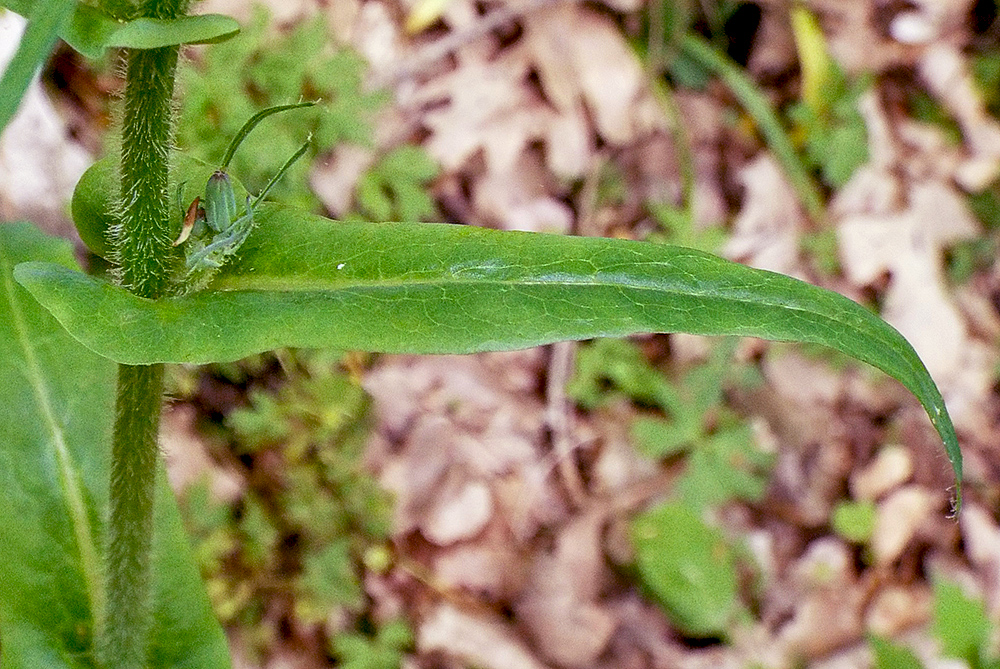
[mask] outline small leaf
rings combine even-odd
[[[28,224],[1,224],[0,229],[0,362],[0,503],[7,512],[0,528],[0,632],[2,636],[1,667],[91,667],[95,613],[103,608],[103,520],[107,511],[110,442],[114,417],[115,366],[79,345],[12,280],[13,265],[28,259],[43,259],[65,268],[76,267],[68,242],[47,237]],[[161,471],[154,522],[154,623],[150,638],[150,669],[228,667],[226,640],[210,609],[182,529],[174,498]]]
[[[682,631],[693,636],[706,637],[725,634],[737,609],[737,586],[734,557],[730,548],[717,530],[708,526],[688,507],[679,503],[667,503],[642,514],[633,522],[631,534],[636,551],[637,566],[643,581],[667,610],[672,620]]]
[[[214,43],[228,39],[239,32],[239,24],[229,16],[214,14],[185,16],[174,19],[139,18],[125,24],[113,32],[104,43],[104,47],[118,47],[136,49],[151,49],[184,44],[197,44]]]
[[[239,31],[239,25],[232,17],[216,14],[192,15],[169,20],[142,18],[125,23],[89,4],[67,0],[6,0],[1,4],[26,17],[31,17],[35,8],[39,7],[46,23],[59,22],[53,29],[52,41],[44,52],[47,57],[56,36],[61,38],[74,49],[89,58],[98,59],[107,48],[121,47],[126,48],[147,49],[184,44],[214,43],[228,39]],[[61,16],[58,8],[60,4],[68,14]]]
[[[890,640],[875,636],[871,636],[869,640],[874,658],[874,669],[924,669],[923,665],[913,652],[907,648],[894,643]]]
[[[280,347],[327,347],[378,352],[456,353],[523,348],[561,340],[624,336],[644,332],[685,332],[704,335],[733,335],[822,344],[874,366],[897,379],[920,400],[943,441],[960,484],[961,458],[958,442],[940,392],[912,347],[897,331],[868,310],[842,296],[783,275],[743,266],[693,249],[613,239],[571,237],[433,224],[348,224],[265,204],[256,216],[258,226],[232,262],[219,272],[208,291],[150,302],[110,284],[60,266],[33,262],[17,268],[15,276],[83,344],[107,358],[126,364],[228,361]]]
[[[631,433],[639,451],[648,457],[655,458],[664,458],[687,450],[693,440],[699,436],[700,430],[697,424],[684,423],[649,417],[638,417],[632,425]]]
[[[876,508],[874,503],[869,501],[844,501],[836,505],[833,511],[831,522],[834,531],[849,541],[862,544],[870,540],[874,529],[876,514]]]
[[[758,501],[765,493],[768,480],[767,475],[773,460],[771,455],[757,449],[750,428],[745,425],[739,425],[701,440],[690,454],[686,470],[678,483],[678,491],[685,502],[693,509],[700,510],[709,505],[722,503],[735,499]]]
[[[986,646],[990,633],[990,622],[987,616],[983,602],[969,597],[964,592],[959,584],[934,577],[933,582],[934,598],[932,631],[941,644],[944,657],[958,658],[969,662],[971,666],[978,666],[980,653]]]
[[[304,559],[303,572],[299,580],[300,594],[304,601],[300,602],[302,608],[312,608],[317,612],[324,612],[338,606],[359,607],[363,601],[364,594],[361,589],[351,556],[349,540],[344,537],[332,541],[322,548],[307,554]]]

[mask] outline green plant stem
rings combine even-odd
[[[163,379],[163,365],[139,366],[120,365],[118,371],[117,411],[112,452],[112,466],[110,480],[110,516],[107,547],[107,568],[108,594],[106,614],[98,650],[103,667],[119,669],[140,669],[146,666],[147,640],[151,617],[150,590],[150,558],[153,529],[153,511],[158,452],[158,437]]]
[[[109,511],[106,556],[107,605],[96,646],[99,662],[107,669],[143,669],[146,665],[153,606],[151,602],[151,559],[160,413],[163,387],[163,365],[135,366],[119,365],[109,496]],[[114,240],[118,281],[139,296],[155,299],[170,294],[179,254],[171,245],[170,213],[171,201],[168,195],[169,155],[173,139],[173,93],[178,47],[126,51],[126,81],[122,132],[120,209],[121,225]],[[185,13],[187,0],[150,0],[142,9],[145,16],[170,19]]]
[[[106,553],[107,607],[98,646],[99,657],[107,669],[140,669],[145,666],[148,631],[150,627],[150,557],[163,366],[124,366],[119,366],[109,499],[108,539]],[[119,281],[135,293],[149,299],[167,294],[170,284],[170,259],[177,260],[170,247],[168,181],[168,158],[171,141],[173,83],[178,53],[177,47],[129,52],[127,58],[126,88],[122,140],[121,181],[122,226],[116,241]]]
[[[170,227],[170,199],[167,194],[169,170],[168,157],[172,139],[172,98],[178,51],[176,47],[149,50],[133,50],[128,53],[121,156],[121,179],[122,225],[115,240],[118,263],[118,277],[121,284],[140,296],[154,299],[168,294],[172,272],[180,254],[172,245],[173,237]]]

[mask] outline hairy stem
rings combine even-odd
[[[118,373],[117,413],[114,434],[110,488],[110,516],[107,547],[107,605],[102,637],[98,651],[103,667],[119,669],[140,669],[146,666],[147,640],[151,617],[150,592],[151,588],[150,559],[153,529],[153,509],[158,453],[157,444],[163,377],[163,365],[141,366],[120,365]]]
[[[168,160],[172,139],[172,97],[178,48],[131,51],[127,57],[127,73],[121,160],[121,182],[122,224],[115,239],[118,263],[118,276],[122,285],[143,297],[154,298],[161,297],[169,291],[171,271],[179,256],[178,251],[173,247],[169,216],[171,203],[168,195]]]
[[[146,665],[153,607],[151,601],[151,557],[160,414],[163,386],[163,366],[123,366],[119,366],[109,496],[109,512],[106,557],[107,604],[96,649],[100,664],[107,669],[143,669]],[[170,218],[171,202],[168,195],[169,155],[172,146],[173,110],[172,102],[178,47],[126,51],[126,81],[122,132],[121,173],[121,226],[114,238],[118,281],[139,296],[156,299],[171,293],[173,271],[180,259],[178,251],[171,246]],[[171,18],[184,14],[189,0],[148,0],[139,13],[148,17]]]

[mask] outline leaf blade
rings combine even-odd
[[[58,19],[59,25],[51,28],[52,41],[45,49],[44,56],[48,55],[56,36],[63,39],[69,46],[88,58],[97,59],[109,48],[126,48],[147,49],[186,44],[204,44],[224,41],[238,34],[239,25],[234,18],[219,14],[207,14],[189,15],[172,19],[139,18],[131,21],[121,21],[94,6],[69,0],[5,0],[2,5],[27,18],[39,12],[47,25]],[[62,15],[52,10],[61,4]]]
[[[25,260],[43,259],[67,270],[76,267],[68,242],[46,237],[28,224],[1,224],[0,229],[0,347],[6,354],[0,358],[0,505],[9,512],[0,527],[0,665],[16,667],[93,667],[91,647],[94,638],[96,613],[103,608],[103,518],[106,508],[115,389],[115,365],[80,346],[12,280],[13,265]],[[151,667],[220,667],[229,661],[225,640],[212,615],[183,533],[172,493],[162,475],[157,493],[154,545],[154,618],[156,622],[151,639]]]
[[[460,353],[521,348],[567,339],[622,336],[644,332],[687,332],[695,334],[752,336],[773,340],[821,343],[892,375],[917,396],[942,438],[959,481],[962,463],[957,440],[939,391],[911,346],[899,333],[870,311],[840,295],[779,274],[747,267],[692,249],[629,241],[494,231],[471,227],[427,224],[347,224],[265,204],[257,217],[259,225],[232,264],[222,269],[208,291],[156,302],[142,300],[116,287],[55,267],[27,265],[17,269],[16,277],[80,342],[103,355],[130,364],[225,361],[282,346],[347,348],[383,352]]]
[[[152,49],[185,44],[202,44],[219,42],[230,38],[239,32],[239,24],[230,17],[218,14],[206,14],[185,16],[172,19],[139,18],[126,23],[107,36],[102,46],[106,48],[115,47],[138,49]]]

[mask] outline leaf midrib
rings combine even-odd
[[[12,280],[13,265],[6,254],[5,247],[0,244],[0,266],[4,279],[4,287],[9,297],[11,320],[17,339],[23,352],[26,366],[26,378],[31,388],[45,427],[50,436],[56,455],[57,469],[65,503],[77,545],[92,617],[96,625],[100,624],[105,598],[104,585],[100,567],[101,563],[95,543],[78,475],[60,423],[55,414],[50,391],[45,381],[16,291],[23,289]]]

